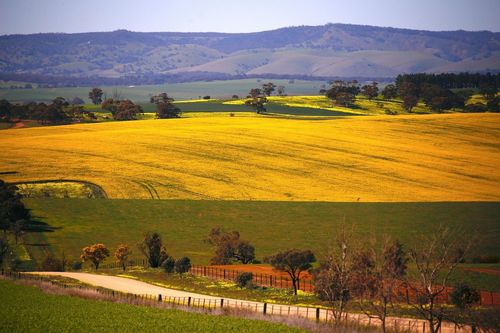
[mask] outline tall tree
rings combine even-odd
[[[149,264],[151,268],[156,268],[160,266],[164,260],[168,258],[168,255],[165,248],[162,243],[161,237],[158,233],[154,232],[148,232],[144,237],[143,241],[137,245],[139,249],[147,258]]]
[[[92,102],[92,103],[96,105],[102,103],[102,99],[103,93],[102,89],[98,88],[93,88],[89,93],[89,98]]]
[[[297,295],[297,291],[299,287],[300,277],[303,272],[308,270],[312,268],[312,263],[316,261],[316,259],[312,251],[308,250],[289,249],[287,250],[278,252],[272,255],[265,258],[264,261],[268,263],[278,270],[286,272],[291,278],[294,291],[294,294]]]

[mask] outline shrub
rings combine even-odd
[[[74,271],[78,271],[82,269],[82,265],[83,265],[81,261],[74,261],[71,265],[71,269]]]
[[[175,259],[170,256],[162,262],[161,266],[165,272],[166,273],[168,274],[173,272],[175,267]]]
[[[459,283],[453,290],[451,294],[451,300],[454,305],[461,309],[464,309],[480,301],[480,296],[477,290],[470,286],[464,283]]]
[[[242,272],[244,273],[239,273],[235,279],[235,283],[239,286],[237,287],[243,288],[248,287],[253,279],[253,274],[250,272]]]
[[[188,272],[191,267],[191,262],[189,258],[187,257],[183,257],[175,261],[174,269],[175,267],[175,272],[181,274]]]

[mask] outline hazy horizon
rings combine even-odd
[[[159,0],[131,1],[122,1],[112,0],[101,3],[95,0],[76,2],[65,0],[38,1],[34,0],[22,0],[16,1],[0,0],[0,35],[44,33],[76,33],[114,31],[122,29],[139,32],[203,32],[244,33],[271,30],[286,27],[308,25],[313,26],[335,23],[436,31],[453,31],[457,30],[478,31],[488,30],[495,32],[500,32],[500,21],[496,18],[500,10],[500,1],[492,0],[446,0],[436,1],[430,0],[408,1],[403,5],[400,1],[390,0],[375,2],[367,0],[355,2],[356,4],[333,0],[311,0],[305,7],[303,1],[296,0],[268,2],[257,0],[248,5],[244,2],[238,2],[226,0],[212,0],[209,5],[201,0],[189,0],[171,3]]]

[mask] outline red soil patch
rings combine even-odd
[[[476,272],[487,274],[491,275],[500,276],[500,269],[490,268],[462,268],[462,270]]]

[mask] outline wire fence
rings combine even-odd
[[[50,278],[35,274],[16,272],[4,272],[2,269],[1,274],[4,278],[16,280],[31,280],[44,281],[63,288],[73,288],[89,290],[106,296],[112,300],[121,301],[139,302],[139,304],[148,305],[158,302],[176,307],[186,307],[209,311],[220,309],[232,309],[243,310],[263,315],[296,317],[314,320],[319,323],[330,323],[334,321],[333,310],[316,307],[306,307],[237,300],[224,298],[220,298],[174,297],[162,294],[153,295],[151,294],[133,294],[97,287],[82,285],[75,286],[67,284],[61,281],[51,280]],[[395,318],[391,317],[386,319],[386,327],[393,330],[398,331],[421,333],[426,333],[430,331],[426,321],[417,319]],[[344,313],[340,320],[346,324],[351,324],[368,327],[380,327],[380,321],[364,314]],[[471,328],[467,326],[458,326],[452,323],[443,322],[439,332],[444,333],[467,333],[471,332]]]
[[[238,275],[248,271],[228,269],[211,266],[193,265],[188,272],[194,275],[207,277],[211,279],[220,280],[234,281]],[[279,289],[289,289],[293,288],[292,280],[279,274],[269,274],[252,272],[253,276],[252,283],[257,286],[274,288]],[[480,291],[479,305],[486,306],[500,306],[500,293],[488,291]],[[311,278],[303,278],[298,281],[297,289],[306,292],[314,292],[314,284]],[[436,301],[443,303],[448,303],[451,298],[452,288],[446,288]],[[131,260],[126,264],[129,266],[137,266],[148,267],[148,262],[144,259],[140,260]],[[121,264],[115,262],[101,265],[100,268],[122,268]],[[403,291],[411,299],[416,296],[407,288]]]

